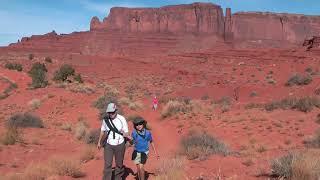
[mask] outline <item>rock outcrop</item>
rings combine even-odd
[[[320,36],[320,16],[309,16],[293,14],[268,13],[254,12],[243,12],[232,14],[230,8],[226,9],[225,17],[220,6],[210,3],[192,3],[194,4],[167,6],[156,8],[131,8],[117,7],[111,8],[109,15],[100,22],[97,17],[93,17],[90,23],[90,31],[59,35],[54,31],[44,35],[36,35],[29,37],[22,38],[20,42],[11,44],[10,47],[23,49],[24,48],[51,51],[69,52],[85,54],[117,55],[134,54],[161,54],[180,51],[190,51],[219,47],[233,46],[234,47],[250,47],[254,48],[261,47],[282,47],[301,46],[307,37]]]
[[[191,33],[214,34],[221,36],[224,34],[224,16],[221,7],[210,3],[192,3],[194,4],[183,5],[167,6],[159,8],[129,8],[115,7],[110,10],[109,16],[104,19],[103,22],[99,22],[96,17],[92,18],[90,29],[92,31],[101,30],[105,30],[125,32],[159,33]]]

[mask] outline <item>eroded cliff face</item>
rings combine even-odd
[[[283,14],[271,13],[247,12],[245,13],[236,13],[232,15],[232,35],[235,41],[257,40],[264,41],[283,41],[291,43],[299,43],[303,42],[305,38],[316,35],[320,35],[320,16],[309,16],[294,14]]]
[[[22,38],[18,43],[11,44],[10,47],[23,49],[42,49],[50,51],[72,52],[86,54],[118,55],[137,54],[144,55],[148,53],[155,54],[162,54],[180,51],[191,51],[229,46],[246,48],[269,47],[280,47],[285,48],[293,46],[301,46],[307,37],[320,36],[320,16],[310,16],[290,14],[265,13],[255,12],[244,12],[232,14],[231,9],[227,7],[225,17],[220,6],[209,3],[194,3],[186,5],[165,6],[160,8],[124,8],[118,7],[112,8],[108,17],[107,15],[101,23],[97,17],[93,17],[90,23],[90,31],[59,35],[54,32],[43,35],[36,35],[29,37]]]
[[[210,3],[192,3],[194,4],[183,5],[167,6],[159,8],[124,8],[116,7],[111,9],[109,16],[105,18],[102,22],[97,23],[96,18],[92,19],[90,29],[91,31],[102,30],[107,30],[125,32],[172,33],[198,33],[215,34],[221,36],[224,34],[224,16],[221,7]]]

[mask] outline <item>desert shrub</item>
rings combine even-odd
[[[33,99],[32,100],[28,102],[28,104],[33,110],[38,109],[41,105],[41,100],[39,99],[35,99],[37,98]]]
[[[309,150],[304,152],[298,153],[289,153],[289,154],[279,158],[272,161],[271,166],[273,175],[282,178],[294,180],[304,180],[319,179],[320,177],[320,154],[319,150]]]
[[[74,68],[71,65],[66,64],[62,65],[59,69],[60,70],[55,71],[53,80],[56,81],[66,81],[69,76],[73,76],[75,72]]]
[[[119,99],[119,103],[122,105],[126,105],[126,106],[130,104],[131,102],[131,100],[130,99],[126,97],[123,97]]]
[[[257,92],[256,91],[252,91],[249,96],[252,97],[256,97],[257,96]]]
[[[86,146],[84,150],[81,152],[80,157],[80,161],[84,163],[89,161],[93,159],[94,159],[95,155],[95,146]]]
[[[51,57],[45,57],[44,61],[45,59],[45,62],[50,63],[52,63],[52,61]]]
[[[78,75],[75,75],[74,79],[76,82],[83,83],[83,78],[82,80],[81,74],[76,74]]]
[[[316,119],[316,123],[320,124],[320,112],[318,115],[317,113]]]
[[[12,145],[21,140],[21,137],[18,131],[17,127],[8,127],[6,130],[5,134],[1,137],[1,143],[5,145]]]
[[[51,179],[49,178],[56,175],[61,176],[69,176],[74,178],[78,178],[83,177],[86,175],[81,171],[80,162],[81,161],[71,159],[69,158],[52,158],[46,163],[37,164],[31,163],[22,173],[10,174],[6,176],[6,179],[11,180],[38,180]]]
[[[55,175],[56,174],[62,176],[69,176],[75,178],[84,177],[85,175],[81,170],[80,164],[81,163],[76,160],[69,159],[63,158],[54,158],[49,161],[49,165],[52,169]]]
[[[38,116],[28,113],[17,113],[13,115],[8,119],[6,126],[7,124],[7,127],[29,127],[42,128],[44,127],[43,124],[42,120]]]
[[[280,177],[286,178],[290,178],[292,175],[292,164],[294,160],[296,157],[296,155],[292,153],[288,153],[290,154],[281,157],[274,160],[272,160],[271,165],[272,173],[277,176]]]
[[[10,70],[13,70],[22,71],[23,69],[22,65],[18,63],[6,63],[5,65],[5,69],[6,68]]]
[[[79,120],[76,125],[74,130],[74,134],[77,139],[80,140],[84,138],[85,138],[86,135],[88,130],[88,124],[83,120],[79,119]]]
[[[32,82],[31,87],[36,88],[42,88],[47,86],[48,84],[48,80],[47,82],[46,77],[47,69],[45,65],[40,63],[34,63],[30,71],[28,72],[32,79]]]
[[[87,134],[85,138],[85,143],[90,144],[97,144],[98,142],[101,130],[99,129],[91,129]]]
[[[226,145],[210,135],[205,132],[203,133],[190,133],[185,137],[181,140],[182,153],[187,156],[188,159],[205,159],[212,154],[221,154],[226,155],[230,152],[229,151]]]
[[[121,108],[121,104],[119,103],[118,102],[118,96],[119,92],[114,88],[111,88],[111,87],[107,89],[104,95],[100,96],[93,104],[93,106],[99,110],[99,115],[100,119],[101,119],[107,115],[106,112],[107,105],[112,102],[113,103],[115,103],[117,105],[118,111],[121,115],[122,111]]]
[[[88,84],[76,83],[68,84],[70,83],[60,83],[58,86],[58,87],[65,88],[70,91],[76,93],[93,94],[95,92],[95,88],[92,86]]]
[[[248,109],[261,108],[265,106],[262,104],[254,103],[250,103],[246,105],[245,104],[245,109]]]
[[[315,134],[314,134],[312,138],[305,140],[304,141],[305,146],[307,147],[316,148],[320,148],[320,129],[318,129]]]
[[[275,101],[265,104],[264,108],[268,111],[272,111],[276,109],[295,109],[299,111],[306,112],[308,112],[312,110],[314,106],[315,107],[320,108],[320,99],[319,99],[315,97],[303,97],[299,98],[285,98],[279,101]]]
[[[320,95],[320,88],[317,88],[314,92],[315,95]]]
[[[224,96],[218,100],[213,102],[214,104],[219,105],[222,112],[226,112],[230,110],[230,107],[232,103],[232,99],[231,98],[227,96]]]
[[[186,107],[184,103],[174,100],[173,101],[169,101],[163,108],[162,113],[161,111],[161,116],[162,118],[166,118],[171,117],[171,116],[180,112],[186,111],[185,110]]]
[[[210,97],[207,95],[203,95],[201,98],[201,100],[208,100]]]
[[[141,102],[130,102],[128,106],[131,110],[135,110],[142,109],[143,106]]]
[[[202,107],[199,101],[191,100],[191,98],[187,97],[180,97],[178,98],[169,100],[164,106],[161,112],[161,117],[164,119],[170,117],[174,115],[182,114],[186,114],[191,113],[195,111],[199,111],[203,108]]]
[[[72,126],[71,123],[67,122],[64,122],[60,127],[61,129],[67,131],[71,131],[72,130]]]
[[[309,67],[305,69],[305,72],[310,73],[314,72],[313,71],[311,67]]]
[[[30,60],[33,60],[34,58],[34,54],[30,53],[28,56],[29,61]]]
[[[177,158],[179,157],[172,159],[166,159],[162,160],[158,168],[157,169],[157,174],[158,174],[155,178],[155,180],[171,180],[177,179],[175,180],[183,179],[185,178],[183,169],[184,167],[184,162],[182,158]]]
[[[311,83],[312,81],[312,77],[309,75],[304,75],[296,74],[292,76],[288,79],[288,80],[285,85],[288,86],[299,85],[297,86],[303,85],[307,85]]]

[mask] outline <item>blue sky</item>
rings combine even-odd
[[[115,6],[136,7],[158,7],[173,4],[185,4],[195,2],[197,2],[192,0],[108,0],[27,0],[0,0],[0,46],[4,46],[16,41],[22,37],[26,36],[30,36],[34,34],[43,34],[54,30],[58,33],[70,33],[74,31],[84,31],[89,30],[90,21],[93,16],[98,16],[102,20],[108,13],[110,8]],[[222,8],[231,7],[233,12],[244,11],[263,11],[278,12],[295,13],[313,15],[320,15],[320,0],[204,0],[200,2],[211,2],[222,6]]]

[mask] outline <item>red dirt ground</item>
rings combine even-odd
[[[186,179],[213,179],[219,177],[223,179],[266,179],[267,177],[257,177],[257,174],[270,173],[270,161],[290,151],[304,149],[303,140],[312,135],[319,126],[315,121],[316,117],[320,110],[315,107],[311,112],[305,113],[292,110],[276,110],[269,112],[259,109],[245,109],[245,105],[251,103],[264,103],[287,97],[314,96],[314,90],[320,87],[319,69],[320,61],[320,55],[317,51],[306,52],[301,49],[245,49],[213,49],[200,52],[144,57],[110,57],[74,55],[69,60],[50,53],[37,55],[42,57],[49,56],[55,57],[52,64],[46,63],[50,80],[53,73],[61,64],[67,63],[72,65],[83,77],[85,84],[93,88],[95,92],[91,94],[72,92],[66,88],[62,88],[52,82],[47,88],[29,89],[28,84],[32,81],[27,74],[32,62],[41,61],[40,57],[30,61],[23,59],[25,53],[15,51],[15,57],[21,57],[11,61],[23,64],[24,68],[23,72],[10,71],[0,67],[0,77],[4,77],[17,84],[18,88],[11,92],[9,97],[0,100],[0,134],[5,133],[5,122],[13,113],[30,111],[40,116],[44,123],[45,128],[26,128],[21,131],[23,142],[8,146],[0,145],[0,174],[18,173],[23,171],[30,163],[44,162],[54,156],[71,157],[78,157],[86,145],[83,141],[78,141],[72,133],[61,129],[62,124],[68,122],[74,127],[79,117],[84,118],[91,128],[99,128],[98,110],[91,105],[105,90],[96,86],[102,82],[113,86],[120,91],[120,98],[129,96],[125,93],[126,86],[133,85],[138,87],[133,98],[142,102],[142,108],[135,111],[124,105],[125,118],[132,114],[138,114],[144,117],[152,127],[152,131],[161,159],[173,157],[178,154],[180,141],[190,130],[205,131],[223,141],[235,154],[227,156],[213,155],[205,160],[185,160],[184,171]],[[164,104],[160,104],[160,109],[155,112],[151,111],[151,98],[156,93],[161,100],[167,97],[188,97],[199,102],[205,107],[212,106],[210,102],[227,95],[233,100],[229,111],[223,113],[218,106],[212,110],[203,109],[193,114],[181,114],[165,119],[161,119],[160,114]],[[87,175],[81,179],[101,179],[103,164],[103,157],[102,150],[96,150],[95,158],[81,165],[81,169]],[[314,70],[313,81],[309,85],[288,87],[284,86],[289,77],[296,72],[305,73],[305,69],[310,67]],[[160,163],[153,155],[151,150],[151,156],[146,167],[148,172],[156,174]],[[133,148],[128,148],[125,160],[126,167],[135,171],[135,165],[129,160]],[[34,99],[41,99],[41,105],[36,109],[32,109],[28,103]],[[0,81],[1,91],[7,87],[7,83]],[[267,76],[274,80],[274,84],[267,83]],[[238,101],[234,100],[235,90],[238,94]],[[131,173],[126,179],[135,179]],[[253,92],[257,92],[255,97],[249,96]],[[60,179],[72,179],[68,177],[56,177]],[[149,179],[153,179],[157,176],[151,174]],[[251,165],[246,165],[248,161],[252,161]]]

